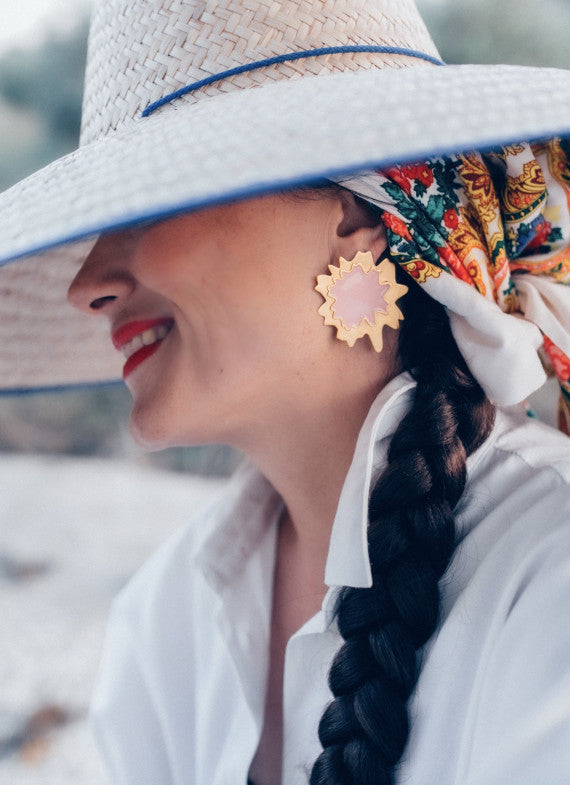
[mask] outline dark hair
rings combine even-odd
[[[456,543],[454,510],[466,484],[466,457],[485,441],[494,423],[494,408],[469,371],[454,341],[444,307],[426,295],[406,273],[398,269],[397,279],[410,288],[401,302],[405,317],[400,327],[399,352],[403,369],[409,370],[417,381],[412,405],[391,440],[386,467],[377,482],[370,497],[368,541],[374,585],[370,589],[344,588],[339,595],[336,616],[344,642],[330,667],[329,682],[334,698],[321,717],[318,731],[323,750],[312,768],[310,785],[381,785],[392,783],[409,735],[409,721],[407,704],[418,677],[417,653],[437,628],[439,609],[439,582],[450,562]]]

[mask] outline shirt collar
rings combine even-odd
[[[396,377],[385,386],[374,401],[359,434],[353,459],[342,490],[333,526],[325,574],[325,583],[329,586],[346,586],[368,588],[372,586],[372,576],[369,558],[367,534],[368,524],[368,503],[372,485],[385,465],[389,441],[410,406],[410,392],[416,384],[409,373],[405,372]]]
[[[244,459],[242,463],[230,481],[221,498],[214,506],[209,521],[210,525],[198,550],[196,561],[211,586],[219,592],[232,581],[238,572],[242,570],[253,554],[261,545],[269,527],[273,527],[276,540],[277,524],[284,503],[273,487],[249,459]]]

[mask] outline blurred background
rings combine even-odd
[[[189,513],[216,493],[236,463],[237,455],[221,446],[173,450],[145,455],[128,437],[129,394],[122,386],[88,391],[0,398],[0,612],[3,620],[0,635],[0,785],[64,784],[101,785],[105,782],[84,718],[100,650],[106,614],[112,597],[159,542],[188,519]],[[77,146],[90,0],[0,0],[0,191]],[[570,2],[561,0],[417,0],[445,62],[519,63],[570,68]]]

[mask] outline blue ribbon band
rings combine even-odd
[[[212,75],[183,87],[148,105],[142,112],[142,117],[146,117],[162,106],[175,100],[180,97],[206,86],[233,76],[280,63],[305,58],[334,54],[366,52],[373,53],[401,55],[418,58],[439,66],[446,65],[440,59],[420,51],[397,47],[368,45],[355,45],[351,46],[323,47],[311,50],[306,50],[287,53],[258,61],[246,64]]]

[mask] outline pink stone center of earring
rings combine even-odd
[[[375,311],[386,313],[387,305],[384,295],[389,288],[389,284],[381,284],[378,279],[377,270],[372,269],[369,275],[360,266],[356,266],[350,271],[344,273],[340,279],[336,281],[329,291],[335,302],[332,309],[335,317],[341,320],[346,329],[358,326],[364,317],[371,325],[375,325]]]

